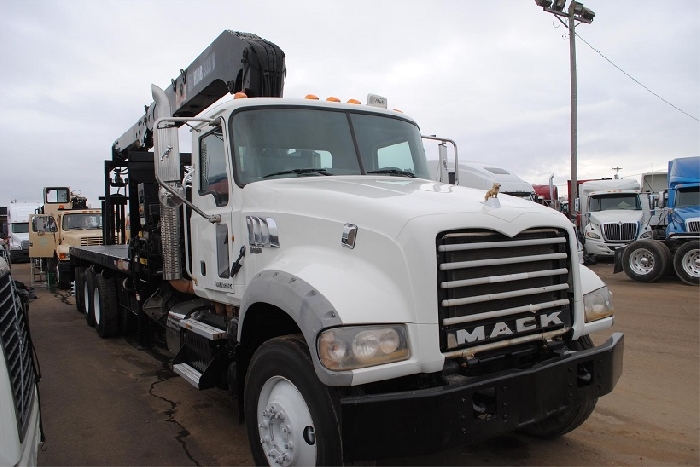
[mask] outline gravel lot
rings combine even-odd
[[[167,354],[157,350],[141,351],[122,338],[101,340],[74,307],[74,299],[65,291],[55,293],[37,285],[38,299],[30,305],[31,328],[43,375],[40,385],[43,422],[47,440],[38,458],[39,465],[251,465],[244,426],[239,424],[237,406],[226,393],[215,389],[199,392],[169,370]],[[579,429],[557,440],[545,442],[514,434],[427,456],[384,460],[381,465],[700,465],[700,290],[670,278],[657,284],[634,283],[623,274],[612,275],[612,264],[599,264],[592,267],[613,290],[617,321],[612,331],[625,333],[625,369],[615,391],[600,400],[593,415]],[[17,264],[12,266],[14,278],[31,284],[28,264]],[[592,336],[598,344],[608,337],[609,331]]]

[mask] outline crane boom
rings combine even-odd
[[[250,97],[282,97],[285,73],[285,53],[276,45],[254,34],[226,30],[221,34],[185,69],[181,69],[179,74],[165,90],[174,117],[191,117],[197,115],[226,94],[243,91]],[[149,150],[153,145],[153,127],[156,103],[152,103],[145,108],[145,114],[112,145],[112,160],[127,160],[129,150]]]

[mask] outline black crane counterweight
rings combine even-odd
[[[226,30],[185,69],[181,69],[179,75],[164,89],[169,101],[173,116],[178,117],[190,117],[195,116],[228,93],[243,91],[250,97],[282,97],[286,70],[284,53],[277,45],[254,34]],[[152,140],[155,102],[145,108],[145,114],[112,145],[112,157],[114,161],[128,159],[128,150],[148,150],[154,145]]]

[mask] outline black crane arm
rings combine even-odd
[[[174,117],[194,117],[226,94],[243,91],[250,97],[282,97],[286,70],[284,53],[278,46],[254,34],[244,33],[227,30],[222,33],[185,69],[181,69],[179,74],[165,90]],[[153,145],[153,131],[155,102],[145,108],[145,114],[112,145],[112,160],[127,160],[129,150],[149,150]]]

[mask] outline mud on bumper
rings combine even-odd
[[[424,454],[485,439],[515,430],[526,425],[543,419],[554,413],[573,407],[611,392],[622,373],[624,341],[623,333],[615,333],[604,344],[591,349],[565,355],[526,369],[511,370],[495,375],[463,379],[446,386],[414,391],[341,398],[343,451],[344,461],[369,460],[390,457]],[[485,399],[489,408],[485,413],[482,409]],[[580,373],[589,374],[590,378],[578,378]]]

